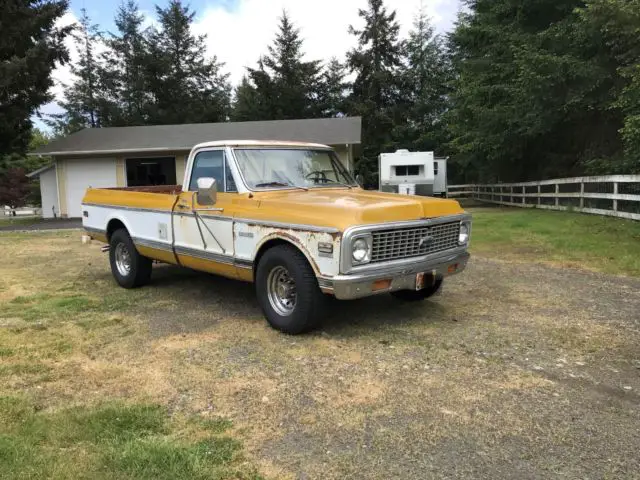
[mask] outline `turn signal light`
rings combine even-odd
[[[382,280],[378,280],[372,283],[372,291],[377,291],[389,289],[391,286],[391,279],[386,279]]]
[[[453,264],[448,267],[448,273],[450,274],[454,274],[458,269],[459,264]]]

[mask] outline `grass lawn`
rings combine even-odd
[[[0,226],[19,225],[30,225],[40,223],[45,220],[40,217],[31,216],[27,217],[0,216]]]
[[[257,475],[244,473],[232,467],[240,447],[239,442],[224,434],[231,424],[221,419],[204,421],[198,418],[171,418],[164,406],[108,402],[92,407],[72,407],[50,412],[32,401],[18,396],[2,396],[0,402],[0,478],[42,478],[77,479],[82,478],[145,479],[258,479]],[[36,373],[31,370],[21,373]]]
[[[471,208],[474,220],[471,251],[484,256],[529,262],[543,262],[589,269],[607,273],[640,276],[640,222],[600,216],[575,213],[513,208]]]

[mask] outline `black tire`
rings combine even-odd
[[[310,331],[318,326],[324,309],[325,296],[319,288],[316,276],[304,255],[295,247],[288,245],[279,245],[270,249],[262,256],[257,267],[256,278],[256,295],[266,319],[273,328],[287,334],[295,335]],[[294,282],[295,292],[295,304],[289,314],[284,315],[272,306],[269,295],[269,278],[271,273],[276,271],[279,267],[283,267]]]
[[[152,270],[152,260],[141,255],[137,250],[131,238],[125,229],[118,229],[111,235],[110,242],[109,256],[112,273],[115,279],[120,286],[127,289],[136,288],[148,284],[150,281]],[[118,268],[116,261],[116,250],[119,248],[124,249],[128,253],[130,260],[130,268],[128,274],[122,273]]]
[[[435,283],[432,285],[430,285],[423,289],[418,291],[414,290],[402,290],[390,293],[393,297],[399,300],[409,302],[415,302],[424,300],[430,298],[440,290],[443,282],[443,278],[437,278]]]

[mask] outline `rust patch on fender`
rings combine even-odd
[[[282,230],[273,230],[272,234],[288,240],[297,246],[301,248],[302,251],[309,253],[309,250],[299,238],[286,231]],[[310,263],[315,273],[319,275],[320,270],[312,255],[310,254],[303,253]]]

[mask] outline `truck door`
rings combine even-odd
[[[189,184],[185,185],[174,209],[173,224],[176,254],[181,265],[198,270],[205,271],[233,278],[237,277],[234,265],[233,225],[232,200],[238,193],[229,167],[224,148],[213,148],[199,151],[194,158]],[[218,192],[216,205],[200,205],[196,194],[198,178],[209,177],[216,179]]]

